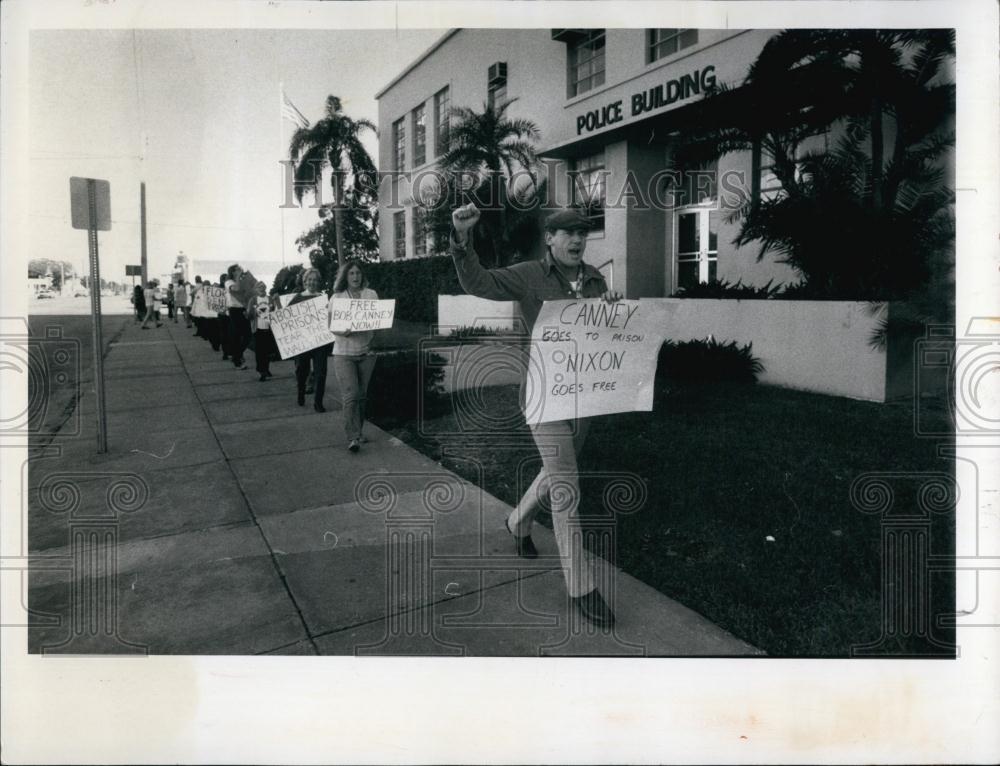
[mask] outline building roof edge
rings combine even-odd
[[[449,30],[437,40],[425,51],[409,64],[387,84],[375,94],[375,99],[378,100],[386,93],[433,53],[450,38],[459,32],[463,28],[454,28]]]

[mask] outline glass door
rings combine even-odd
[[[675,289],[687,288],[716,279],[718,250],[717,245],[718,219],[719,211],[715,209],[695,208],[676,212],[674,222],[675,240],[674,259]]]

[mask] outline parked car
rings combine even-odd
[[[53,291],[44,290],[40,290],[36,295],[36,299],[52,299],[55,297]]]
[[[90,294],[88,288],[77,287],[72,295],[75,297],[89,297]]]

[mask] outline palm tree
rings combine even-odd
[[[946,61],[954,52],[954,36],[950,30],[792,30],[779,33],[765,44],[742,89],[710,95],[701,105],[702,114],[710,116],[710,126],[687,138],[677,152],[689,164],[743,149],[753,152],[753,177],[749,196],[732,216],[742,224],[735,244],[763,243],[759,258],[772,249],[807,278],[811,292],[840,293],[844,298],[908,293],[928,283],[930,271],[944,263],[953,243],[949,238],[952,194],[936,162],[955,140],[948,123],[954,112],[954,85],[942,76]],[[846,125],[845,135],[831,152],[801,155],[797,148],[806,137],[836,125]],[[761,149],[773,156],[773,171],[782,185],[778,195],[762,201],[758,192]],[[886,121],[894,123],[893,144],[888,152],[883,134]]]
[[[532,188],[537,186],[534,172],[536,160],[533,143],[540,139],[540,131],[532,120],[506,117],[507,110],[516,98],[496,105],[484,104],[481,113],[467,107],[453,107],[450,112],[449,148],[439,161],[439,167],[451,183],[469,173],[475,180],[471,187],[457,192],[473,199],[484,212],[481,220],[491,252],[489,259],[493,265],[504,265],[513,255],[507,227],[512,189],[518,167],[527,174]]]
[[[309,185],[318,191],[321,169],[328,167],[332,170],[331,184],[333,196],[332,208],[338,264],[342,265],[348,257],[344,242],[343,210],[345,201],[351,198],[351,189],[358,178],[374,179],[376,171],[375,165],[360,139],[362,131],[367,130],[377,133],[375,125],[368,120],[351,118],[342,111],[341,100],[331,94],[326,101],[324,117],[315,124],[296,130],[291,139],[289,150],[290,158],[295,165],[296,197],[299,202]]]

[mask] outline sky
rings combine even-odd
[[[180,250],[190,257],[217,260],[303,262],[293,240],[318,221],[315,209],[279,210],[284,198],[282,165],[294,124],[279,117],[281,83],[289,98],[312,123],[321,118],[327,94],[340,96],[345,113],[377,123],[376,93],[446,30],[276,30],[147,29],[141,30],[32,30],[29,43],[30,197],[31,233],[29,258],[65,259],[81,271],[87,258],[87,233],[70,227],[69,177],[97,177],[111,182],[112,230],[98,234],[102,278],[124,282],[124,265],[140,261],[139,210],[140,180],[146,184],[148,258],[150,276],[169,273]],[[370,134],[365,141],[377,164],[377,138]],[[394,55],[371,55],[390,49]]]

